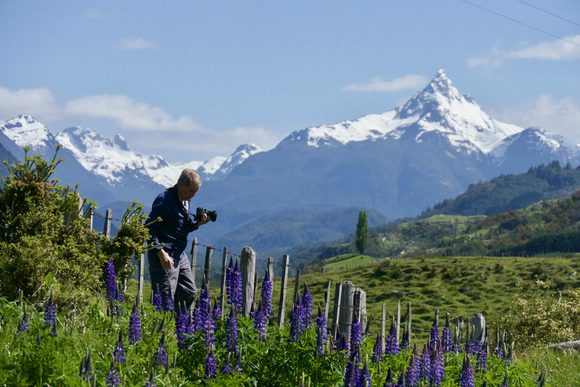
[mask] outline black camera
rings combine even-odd
[[[217,220],[217,211],[209,211],[203,208],[199,207],[196,209],[196,213],[195,218],[198,221],[202,219],[204,214],[206,214],[211,221],[214,222]]]

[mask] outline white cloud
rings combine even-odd
[[[66,103],[65,108],[65,112],[70,115],[75,115],[111,119],[120,127],[136,130],[147,131],[192,131],[198,129],[199,125],[190,118],[186,116],[175,117],[161,108],[153,106],[142,102],[136,101],[125,95],[94,95],[92,96],[87,96],[72,100]]]
[[[523,127],[539,127],[547,130],[551,132],[560,134],[575,142],[580,144],[580,98],[572,98],[570,97],[558,99],[550,95],[541,95],[534,100],[527,103],[500,109],[491,113],[502,121],[516,124]]]
[[[124,50],[145,50],[155,48],[154,44],[141,37],[129,37],[119,41],[116,47]]]
[[[554,60],[558,61],[565,60],[580,60],[580,35],[575,35],[551,41],[542,42],[522,49],[501,51],[494,48],[490,54],[468,58],[466,61],[467,66],[471,68],[478,67],[496,68],[501,66],[505,60],[512,59],[545,60]]]
[[[412,74],[391,80],[384,80],[381,78],[374,78],[365,83],[356,83],[348,85],[344,87],[344,91],[365,92],[394,92],[410,90],[415,90],[425,85],[428,81],[428,79],[419,75]]]
[[[39,119],[50,120],[58,117],[61,113],[61,109],[58,105],[54,96],[47,88],[36,88],[13,90],[4,87],[0,87],[0,119],[9,119],[21,114],[30,114]]]

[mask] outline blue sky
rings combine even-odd
[[[29,112],[55,132],[69,126],[92,128],[107,136],[122,133],[133,150],[148,154],[159,154],[174,162],[208,159],[213,156],[230,154],[239,143],[254,143],[267,150],[292,131],[388,111],[421,90],[441,67],[460,91],[472,96],[494,118],[526,127],[539,126],[580,143],[580,0],[412,0],[402,1],[258,0],[92,1],[0,0],[0,121]]]

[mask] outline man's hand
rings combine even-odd
[[[162,249],[158,250],[157,254],[159,258],[160,262],[162,266],[166,271],[174,268],[173,261],[171,257]]]
[[[205,213],[204,212],[202,219],[196,221],[195,223],[198,227],[209,222],[210,220],[209,216]]]

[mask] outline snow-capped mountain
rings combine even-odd
[[[419,142],[434,138],[445,138],[453,148],[469,153],[478,152],[488,154],[507,137],[522,131],[523,128],[492,119],[475,100],[460,93],[454,86],[443,70],[439,70],[431,82],[421,91],[416,94],[401,107],[393,109],[385,113],[368,115],[353,121],[346,121],[331,125],[324,125],[293,132],[281,142],[280,147],[302,144],[311,147],[344,145],[350,142],[385,139],[389,138],[396,140],[404,138]]]
[[[197,170],[204,180],[218,180],[222,179],[226,176],[237,166],[241,164],[250,157],[263,151],[256,144],[242,144],[228,157],[215,157],[203,163]]]

